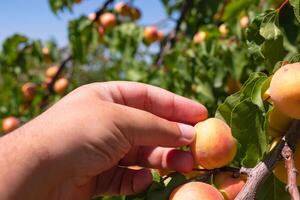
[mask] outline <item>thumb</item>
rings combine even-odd
[[[115,124],[127,138],[132,145],[162,146],[165,147],[177,147],[190,144],[193,140],[195,136],[195,131],[194,127],[186,124],[169,121],[167,120],[145,111],[121,105],[117,105],[120,109],[117,118],[119,119],[114,122]]]

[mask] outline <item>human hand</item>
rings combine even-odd
[[[4,181],[0,185],[0,199],[88,199],[95,195],[130,194],[141,192],[147,188],[152,181],[152,177],[148,168],[170,169],[182,172],[188,172],[192,170],[194,163],[191,153],[177,150],[174,148],[190,144],[194,137],[194,129],[192,125],[207,118],[207,110],[200,104],[158,88],[144,84],[129,82],[107,82],[87,85],[75,90],[38,117],[12,133],[0,139],[0,176]],[[136,165],[146,168],[139,170],[133,170],[125,167]]]

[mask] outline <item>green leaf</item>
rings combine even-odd
[[[295,16],[297,19],[299,23],[300,21],[300,1],[298,0],[289,0],[289,2],[292,6],[294,11]]]
[[[229,2],[225,8],[224,14],[222,18],[223,21],[226,21],[230,19],[235,17],[244,10],[246,9],[253,4],[255,4],[259,1],[255,0],[237,0]]]
[[[275,40],[282,36],[281,30],[277,27],[279,26],[278,23],[279,23],[278,18],[278,12],[277,12],[274,10],[268,10],[270,11],[266,11],[261,24],[259,34],[267,40]]]

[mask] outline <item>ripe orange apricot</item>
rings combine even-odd
[[[21,125],[21,121],[17,118],[13,116],[9,116],[9,117],[3,119],[2,124],[2,128],[4,132],[4,133],[8,133],[14,130],[20,126]]]
[[[158,31],[156,27],[154,26],[147,26],[149,27],[145,27],[144,30],[144,39],[146,43],[150,44],[158,40]]]
[[[210,118],[206,120],[198,123],[197,123],[195,127],[196,131],[196,136],[194,141],[191,145],[191,149],[196,163],[207,169],[211,169],[218,168],[222,167],[230,163],[234,158],[236,154],[237,148],[237,143],[236,139],[232,136],[231,129],[226,123],[219,119],[215,118]]]
[[[69,81],[65,78],[61,78],[57,80],[54,84],[54,91],[59,94],[61,94],[65,92],[69,84]]]
[[[131,19],[136,20],[140,19],[141,17],[141,12],[138,8],[132,7],[134,8],[130,8],[130,15]]]
[[[104,28],[111,28],[115,26],[117,21],[116,18],[116,17],[113,13],[107,12],[105,13],[104,13],[101,15],[99,19],[101,24]]]
[[[46,70],[46,77],[51,78],[53,78],[57,73],[59,69],[60,68],[56,65],[54,65],[50,67]]]
[[[29,82],[28,82],[24,84],[21,89],[24,97],[26,100],[30,101],[34,98],[36,91],[36,84]]]
[[[130,14],[130,9],[129,5],[124,2],[120,2],[116,4],[114,10],[115,8],[115,12],[123,16],[130,16],[131,12]]]
[[[274,167],[273,173],[280,181],[287,184],[287,171],[285,167],[285,163],[284,160],[278,161],[275,168]],[[294,158],[295,166],[296,170],[300,171],[300,142],[298,141],[296,145],[296,149],[294,153]],[[300,176],[297,175],[297,185],[300,186]]]
[[[234,200],[234,199],[242,189],[244,187],[245,183],[245,178],[243,177],[237,177],[239,178],[233,177],[232,173],[228,172],[219,172],[221,173],[217,173],[214,177],[214,183],[215,185],[223,195],[226,200]]]
[[[240,22],[238,23],[240,23],[240,27],[243,29],[247,28],[249,24],[249,17],[245,15],[246,16],[244,16],[240,18]]]
[[[157,40],[159,41],[162,41],[164,38],[164,32],[160,31],[157,32],[157,38],[158,36]]]
[[[300,82],[300,63],[294,63],[292,64],[288,64],[283,66],[275,72],[272,78],[270,85],[270,97],[274,105],[279,111],[283,113],[287,116],[291,118],[300,119],[300,92],[299,88]]]
[[[206,40],[207,36],[207,32],[201,31],[200,31],[196,33],[193,38],[193,43],[197,44],[201,44],[202,43]]]
[[[177,187],[171,194],[169,198],[169,200],[217,200],[224,200],[223,196],[222,195],[217,189],[210,185],[206,183],[200,182],[191,182],[187,183]]]

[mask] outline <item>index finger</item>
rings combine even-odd
[[[98,83],[95,85],[98,89],[96,90],[99,91],[104,99],[105,100],[128,106],[147,111],[160,117],[173,121],[191,124],[194,124],[207,118],[208,114],[207,109],[201,104],[184,97],[175,94],[163,89],[153,86],[145,84],[133,82],[119,81],[115,81],[113,82]]]

